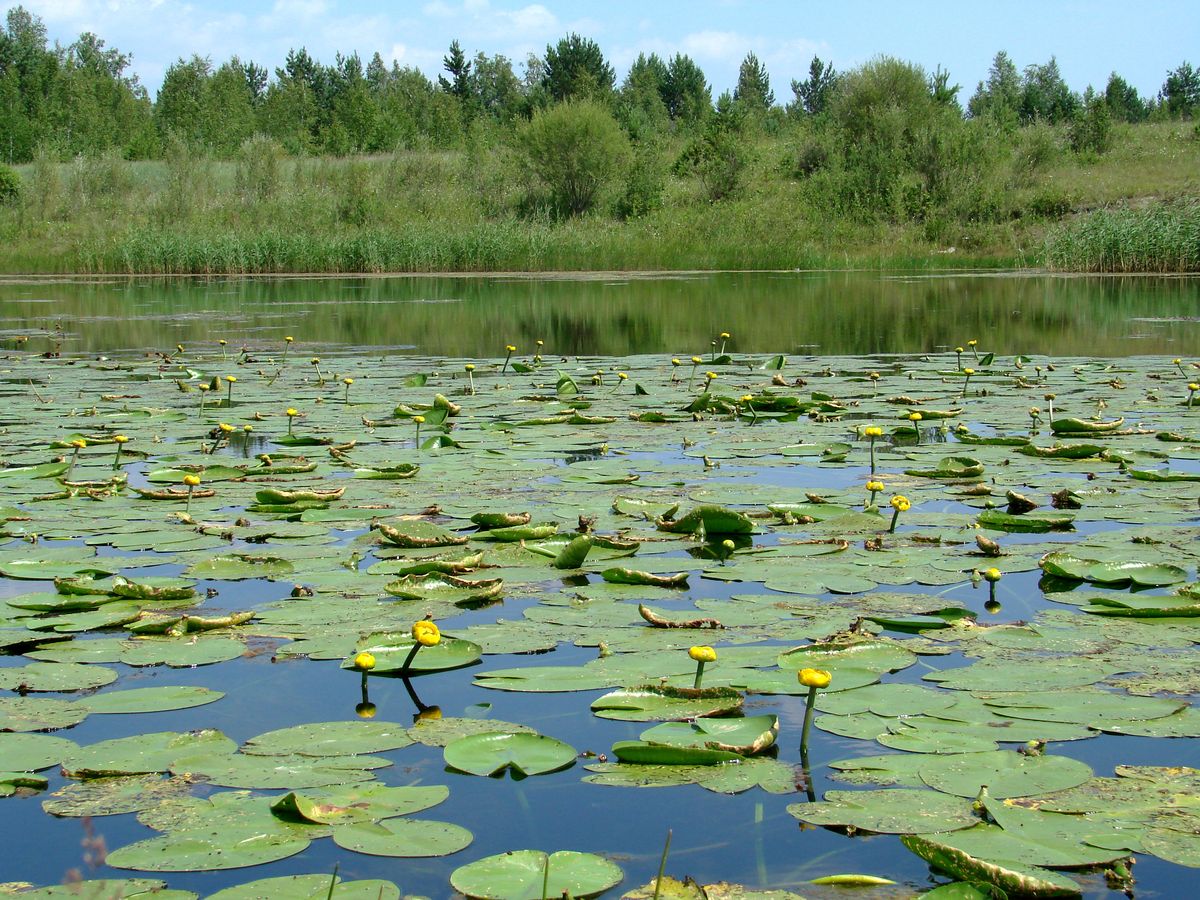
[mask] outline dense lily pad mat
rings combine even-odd
[[[1200,688],[1200,542],[1191,472],[1200,456],[1200,411],[1186,406],[1189,361],[1048,359],[967,352],[915,358],[778,359],[661,357],[492,361],[409,358],[403,367],[351,352],[330,361],[269,347],[238,354],[216,345],[147,357],[69,359],[13,349],[4,353],[4,419],[0,564],[0,800],[44,790],[44,814],[65,818],[132,814],[157,833],[109,850],[111,869],[199,872],[268,864],[322,841],[345,859],[447,856],[437,882],[490,897],[471,872],[539,897],[550,845],[461,866],[471,839],[508,846],[509,820],[414,815],[447,799],[447,789],[487,800],[500,772],[581,795],[665,787],[647,819],[669,826],[671,810],[743,793],[771,819],[839,831],[909,835],[912,850],[965,879],[1040,890],[1074,890],[1052,869],[1117,865],[1132,852],[1197,865],[1194,772],[1163,767],[1095,772],[1078,758],[1089,739],[1188,741],[1200,736],[1194,699]],[[552,855],[551,894],[600,892],[622,877],[611,862],[589,854]],[[343,715],[313,713],[288,674],[313,670],[350,698]],[[803,765],[797,753],[806,668],[830,672]],[[428,706],[453,678],[472,697],[470,709]],[[260,684],[232,685],[220,673],[251,664],[271,672]],[[282,896],[323,895],[315,880],[271,882]],[[273,721],[234,730],[251,698]],[[796,802],[835,769],[842,788]],[[535,821],[593,814],[583,810],[532,808]],[[392,896],[390,884],[347,883],[345,892]],[[792,857],[805,857],[808,831],[789,831]],[[377,706],[408,693],[415,711]]]

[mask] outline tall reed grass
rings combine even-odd
[[[1056,228],[1048,236],[1046,247],[1047,265],[1054,270],[1104,273],[1165,272],[1200,272],[1200,201],[1188,200],[1165,203],[1156,203],[1140,208],[1097,210]]]

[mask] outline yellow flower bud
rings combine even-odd
[[[719,336],[723,340],[727,340],[731,337],[730,333],[726,332],[721,332]]]
[[[714,662],[717,658],[717,652],[710,646],[692,646],[688,652],[690,658],[695,661],[705,663]]]
[[[915,411],[908,414],[908,419],[913,422],[920,422],[923,418],[923,414],[917,411]]]
[[[354,379],[351,377],[346,377],[342,379],[343,383],[348,386],[354,384]]]
[[[294,337],[289,335],[284,338],[285,342],[290,343],[294,341]]]
[[[701,357],[697,356],[692,356],[690,361],[694,364],[698,364],[702,361]]]
[[[867,426],[864,430],[864,435],[869,438],[878,438],[883,436],[883,429],[879,426]]]
[[[726,550],[730,552],[734,551],[736,549],[736,545],[733,540],[729,539],[722,540],[722,547]]]
[[[506,352],[511,353],[516,352],[517,348],[515,345],[508,344],[510,345],[506,345]]]
[[[984,571],[983,574],[984,579],[993,583],[998,581],[1001,579],[1002,575],[999,569],[993,567]]]
[[[376,664],[376,660],[373,654],[365,651],[357,654],[354,658],[353,663],[356,668],[365,671],[373,669]]]
[[[972,339],[967,342],[968,347],[974,347],[977,345],[978,341],[976,339]]]
[[[900,512],[907,512],[911,507],[911,503],[908,498],[902,495],[894,495],[889,502],[891,507]]]
[[[1200,383],[1189,383],[1187,386],[1189,391],[1193,392],[1200,391]]]
[[[681,361],[677,358],[672,358],[671,361],[672,366],[676,366],[676,367],[681,365]]]
[[[441,635],[438,626],[433,622],[429,620],[420,620],[412,625],[412,637],[422,646],[427,647],[437,645],[441,640]]]
[[[464,367],[466,372],[473,372],[476,368],[475,364],[471,363],[467,363]]]
[[[233,426],[226,423],[219,423],[218,428],[220,431],[227,434],[233,432],[234,430]]]
[[[828,687],[831,682],[832,677],[829,671],[812,668],[805,668],[797,671],[797,680],[803,687],[822,689]]]
[[[873,480],[866,483],[866,490],[873,492],[882,492],[885,488],[884,482]]]
[[[70,441],[70,445],[76,449],[84,449],[87,445],[86,440],[82,439],[75,439]]]
[[[238,379],[236,376],[230,375],[225,376],[225,380],[230,383],[236,383]]]
[[[299,411],[297,409],[289,407],[286,411],[286,415],[289,417],[294,417],[299,415]]]
[[[194,474],[188,474],[183,477],[183,482],[186,486],[195,487],[201,483],[200,477]]]
[[[618,372],[618,379],[625,380],[629,377],[627,373],[623,372]]]
[[[417,415],[412,418],[414,422],[419,425],[424,424],[426,420],[423,415]]]
[[[967,377],[975,375],[975,370],[969,367],[963,368],[963,372]]]

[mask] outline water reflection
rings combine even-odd
[[[384,277],[277,279],[157,279],[0,282],[0,336],[30,335],[30,349],[51,350],[61,325],[65,352],[103,352],[207,344],[219,338],[268,354],[291,333],[308,349],[345,345],[466,358],[497,356],[510,341],[527,353],[540,338],[546,355],[657,353],[706,354],[714,334],[731,331],[734,353],[843,354],[908,353],[946,350],[973,338],[1003,353],[1086,355],[1184,354],[1197,343],[1200,278],[1136,276],[1117,278],[976,274],[898,277],[873,273],[725,273],[686,276],[472,277]]]

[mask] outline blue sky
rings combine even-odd
[[[606,0],[527,3],[520,0],[440,0],[339,2],[335,0],[25,0],[24,6],[44,19],[52,41],[70,42],[84,29],[96,32],[110,44],[134,55],[134,69],[153,96],[167,67],[177,58],[198,53],[220,63],[234,54],[274,69],[290,48],[304,46],[320,60],[332,62],[335,53],[357,51],[366,61],[375,52],[435,76],[450,40],[457,38],[468,52],[502,53],[512,59],[519,75],[526,56],[573,30],[597,40],[617,69],[619,81],[639,52],[687,53],[701,65],[717,93],[733,86],[740,60],[751,50],[766,63],[778,99],[788,99],[790,79],[803,77],[814,53],[844,71],[881,53],[949,71],[966,101],[997,51],[1004,48],[1020,67],[1056,56],[1067,82],[1078,91],[1090,83],[1102,87],[1111,71],[1117,71],[1146,95],[1156,94],[1169,70],[1186,59],[1200,65],[1200,3],[1195,0],[1093,0],[958,0],[876,0],[757,2],[750,0]]]

